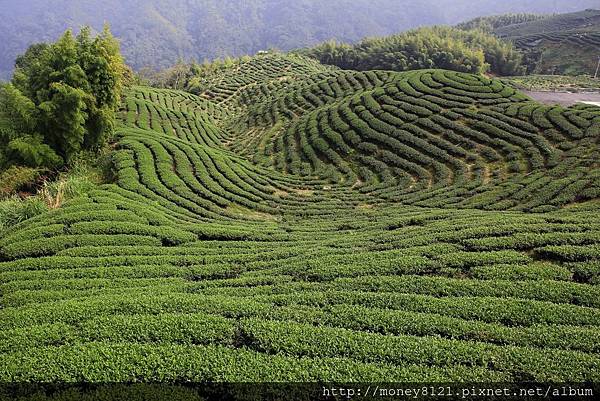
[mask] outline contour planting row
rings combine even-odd
[[[270,130],[253,131],[252,139],[237,150],[253,144],[258,151],[252,160],[291,174],[305,176],[318,176],[386,199],[428,206],[454,205],[464,207],[518,208],[521,203],[530,210],[539,207],[550,208],[571,202],[580,197],[594,198],[591,188],[597,187],[595,178],[588,179],[576,170],[585,171],[590,165],[573,165],[582,161],[568,157],[568,152],[581,155],[590,144],[589,139],[597,135],[599,121],[597,112],[577,108],[565,109],[533,110],[530,106],[543,107],[530,102],[499,82],[457,73],[435,71],[403,74],[395,82],[351,96],[332,97],[315,110],[299,112],[287,122],[265,121],[273,126]],[[540,195],[539,191],[531,190],[529,173],[552,168],[551,176],[562,180],[548,198]],[[513,191],[507,191],[501,184],[512,185]]]
[[[338,71],[295,56],[261,55],[205,76],[195,95],[172,90],[134,88],[125,100],[113,155],[116,180],[58,208],[10,227],[0,234],[0,380],[7,381],[351,381],[597,381],[600,359],[600,221],[597,214],[599,109],[587,106],[561,108],[538,105],[498,81],[472,75],[433,70],[406,73]]]
[[[343,357],[354,363],[377,363],[404,368],[410,364],[423,365],[443,371],[463,367],[477,370],[486,377],[502,372],[505,378],[516,379],[525,371],[534,380],[593,380],[598,357],[585,352],[547,348],[543,350],[527,346],[487,344],[480,339],[468,340],[414,336],[398,333],[394,335],[364,332],[346,328],[337,328],[336,325],[369,325],[363,320],[344,319],[344,308],[323,310],[297,306],[272,307],[259,296],[246,302],[219,295],[162,295],[158,293],[151,297],[136,293],[84,300],[60,301],[40,308],[24,307],[18,311],[7,307],[1,318],[5,330],[0,332],[0,349],[4,350],[4,358],[12,359],[39,350],[54,353],[60,358],[63,351],[73,346],[102,341],[108,347],[126,342],[172,345],[220,345],[230,352],[237,348],[253,350],[258,355],[283,355],[295,359],[302,357],[316,358]],[[457,323],[457,331],[487,328],[491,338],[519,333],[530,333],[530,343],[536,344],[535,331],[540,326],[530,329],[512,329],[472,322],[456,320],[447,323]],[[391,320],[391,327],[402,315],[394,317],[392,312],[380,309],[365,309],[375,325],[378,310]],[[581,346],[585,347],[586,339],[598,329],[582,329],[578,332],[570,330],[582,339]],[[322,316],[335,316],[336,310],[343,313],[337,322],[327,318],[317,326],[312,325]],[[555,312],[564,314],[568,320],[576,316],[565,307]],[[551,307],[535,320],[548,319],[554,311]],[[12,374],[16,368],[6,364],[5,374]],[[437,317],[423,315],[435,326]],[[345,314],[360,311],[348,305]],[[309,293],[301,299],[302,304],[312,299]],[[284,298],[277,296],[276,301],[279,306]],[[265,366],[273,366],[277,361],[271,360]],[[87,321],[93,315],[104,317]],[[59,370],[57,379],[67,373]],[[338,296],[334,291],[328,298]],[[322,377],[333,377],[331,372]]]
[[[536,48],[542,41],[554,44],[558,43],[578,46],[586,48],[593,48],[600,49],[600,32],[576,31],[561,32],[543,33],[523,36],[512,39],[518,48],[525,49],[529,49]]]

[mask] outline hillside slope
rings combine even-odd
[[[137,69],[144,67],[166,68],[176,63],[179,58],[203,60],[211,58],[249,54],[272,47],[286,50],[314,45],[330,39],[351,42],[370,36],[382,36],[425,25],[456,23],[466,18],[510,12],[525,12],[546,13],[575,11],[596,5],[596,0],[573,0],[557,3],[555,8],[547,0],[505,1],[481,0],[475,3],[470,0],[294,0],[230,0],[226,1],[204,0],[132,0],[128,1],[106,0],[3,0],[0,4],[0,18],[4,23],[0,25],[0,79],[5,78],[11,73],[16,56],[24,52],[30,44],[42,41],[53,41],[68,28],[77,29],[86,23],[100,32],[104,23],[108,22],[116,36],[121,39],[127,63]]]
[[[600,108],[580,106],[564,108],[543,106],[493,79],[441,70],[409,72],[352,72],[333,69],[300,57],[271,55],[253,58],[204,79],[196,94],[140,87],[131,90],[124,104],[114,156],[116,182],[0,234],[0,381],[292,381],[296,382],[357,381],[501,382],[506,381],[599,382],[600,263]]]
[[[553,33],[561,31],[585,31],[587,30],[592,31],[597,30],[600,23],[600,10],[589,9],[578,12],[548,16],[544,18],[527,21],[515,24],[510,24],[499,27],[494,31],[501,37],[515,38],[530,35],[549,33]]]
[[[496,36],[513,41],[517,47],[529,54],[529,58],[536,62],[534,73],[561,73],[573,75],[580,74],[593,75],[600,55],[600,10],[589,9],[579,12],[552,16],[538,20],[504,26],[495,30]]]

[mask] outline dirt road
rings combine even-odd
[[[558,104],[567,106],[582,102],[589,103],[598,103],[600,106],[600,92],[586,93],[550,92],[524,91],[522,92],[537,101],[547,104]]]

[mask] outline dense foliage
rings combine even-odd
[[[600,108],[590,106],[556,107],[539,104],[498,80],[472,74],[437,69],[406,72],[339,70],[300,56],[268,54],[204,72],[191,92],[137,86],[128,91],[122,106],[112,158],[117,179],[53,210],[22,221],[26,211],[10,217],[11,226],[0,232],[0,378],[1,382],[320,382],[588,382],[600,382],[600,170]]]
[[[14,59],[32,43],[55,40],[67,28],[89,25],[100,32],[105,21],[110,22],[114,33],[122,42],[124,55],[128,64],[137,70],[147,66],[156,69],[168,68],[181,57],[188,61],[242,56],[273,47],[285,50],[312,46],[331,39],[350,43],[366,37],[389,35],[422,26],[438,24],[455,24],[477,16],[515,12],[554,13],[580,10],[598,5],[597,0],[575,0],[552,2],[545,0],[477,0],[226,0],[101,0],[3,0],[0,11],[0,38],[0,78],[7,79],[13,68]]]
[[[501,75],[518,75],[521,71],[521,55],[509,44],[481,31],[465,31],[448,27],[434,27],[420,29],[389,37],[365,39],[355,45],[339,44],[335,41],[326,43],[302,52],[326,64],[335,65],[344,69],[352,69],[361,71],[379,69],[398,71],[432,68],[440,68],[464,72],[481,73],[488,71]]]
[[[69,160],[82,149],[94,149],[103,143],[114,126],[115,112],[119,105],[125,68],[117,43],[106,26],[103,33],[92,39],[90,28],[84,28],[75,38],[69,30],[55,44],[40,44],[31,46],[26,53],[17,59],[14,77],[11,84],[3,84],[0,88],[0,168],[13,163],[33,167],[56,167]]]

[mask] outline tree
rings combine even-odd
[[[69,29],[56,43],[32,45],[25,53],[16,60],[16,67],[12,85],[5,85],[2,89],[0,117],[2,141],[3,163],[20,163],[39,166],[54,167],[72,159],[75,154],[83,149],[96,149],[103,143],[114,128],[115,113],[119,104],[123,83],[123,78],[127,70],[119,49],[119,42],[111,35],[109,27],[105,26],[101,34],[93,38],[89,27],[84,27],[76,38]]]
[[[34,103],[11,84],[0,85],[0,146],[4,151],[0,153],[0,165],[13,164],[19,164],[31,167],[55,167],[61,164],[62,160],[51,147],[43,143],[43,137],[36,132],[37,110]]]
[[[81,89],[77,89],[64,83],[60,82],[51,84],[50,91],[51,95],[49,100],[39,105],[42,129],[46,132],[46,141],[56,150],[68,158],[74,155],[82,149],[86,134],[87,104],[91,102],[90,97]]]

